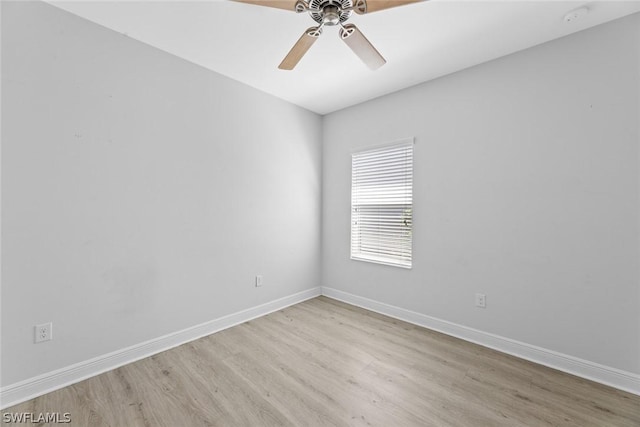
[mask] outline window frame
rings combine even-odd
[[[351,151],[351,162],[350,243],[350,260],[361,261],[409,269],[413,267],[413,171],[415,138],[411,137]],[[359,202],[355,193],[361,194],[363,185],[357,186],[356,177],[355,162],[358,156],[374,154],[380,152],[404,148],[409,148],[410,158],[408,166],[397,168],[404,173],[403,177],[408,176],[408,190],[404,197],[409,200],[409,203],[392,203],[393,197],[385,200],[383,196],[383,203],[376,204]],[[353,250],[362,245],[362,232],[357,226],[358,220],[363,218],[358,216],[358,206],[368,206],[372,209],[388,209],[392,206],[405,210],[410,209],[409,223],[408,252],[405,252],[404,256],[391,254],[385,255],[379,253],[386,249],[392,250],[394,246],[378,245],[379,252],[371,251]],[[395,237],[393,233],[399,233],[402,227],[395,225],[391,234],[391,240]],[[375,240],[376,232],[371,232],[368,239]],[[384,162],[376,166],[384,167]],[[362,175],[362,167],[358,170]],[[391,158],[393,154],[386,154]],[[384,161],[391,162],[388,158]],[[391,184],[391,181],[383,183]],[[406,181],[403,188],[407,186]],[[403,240],[404,245],[408,244]],[[384,190],[380,191],[384,195]]]

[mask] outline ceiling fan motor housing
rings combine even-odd
[[[352,0],[311,0],[309,3],[309,8],[313,10],[319,10],[320,12],[309,11],[311,16],[317,23],[329,26],[337,25],[348,20],[351,15],[353,3]]]

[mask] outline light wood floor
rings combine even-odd
[[[73,426],[169,426],[324,426],[371,425],[395,427],[404,426],[570,426],[587,427],[640,426],[640,397],[591,382],[456,339],[323,297],[313,299],[59,390],[5,410],[11,412],[70,412]]]

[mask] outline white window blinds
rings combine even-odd
[[[413,140],[409,139],[395,144],[352,154],[352,176],[351,259],[362,260],[410,268],[412,264],[412,188],[413,166]]]

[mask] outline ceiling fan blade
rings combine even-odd
[[[354,11],[359,14],[363,14],[370,13],[390,8],[401,6],[408,4],[419,2],[424,0],[356,0],[354,3]]]
[[[277,68],[284,70],[292,70],[322,33],[322,29],[319,27],[311,27],[305,31]]]
[[[296,12],[296,6],[297,0],[233,0],[233,1],[250,4],[269,7],[287,10]]]
[[[382,56],[356,26],[352,24],[346,24],[340,30],[340,37],[352,50],[371,70],[376,70],[387,62]]]

